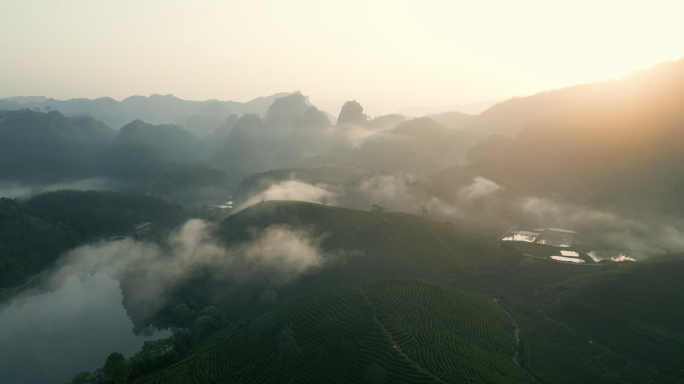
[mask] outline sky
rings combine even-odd
[[[387,110],[416,105],[437,106],[506,99],[577,84],[622,77],[633,71],[684,56],[683,34],[684,1],[550,1],[519,0],[515,1],[399,1],[252,0],[248,1],[100,0],[2,0],[0,7],[0,97],[23,96],[45,96],[60,99],[110,97],[120,100],[132,95],[171,94],[190,101],[211,99],[243,101],[280,92],[302,91],[315,104],[355,99],[364,104]]]

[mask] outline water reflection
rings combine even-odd
[[[585,261],[581,259],[573,257],[555,256],[551,256],[551,259],[559,261],[567,262],[580,263],[584,263]]]
[[[74,373],[87,370],[91,371],[102,366],[107,355],[115,351],[120,352],[129,357],[139,350],[144,341],[167,337],[170,331],[158,331],[149,337],[135,336],[132,332],[133,325],[121,303],[123,297],[118,282],[103,274],[96,274],[81,280],[74,276],[69,277],[57,291],[35,295],[22,300],[16,300],[0,311],[0,376],[3,384],[62,383],[69,382]]]
[[[595,262],[599,262],[602,260],[610,260],[618,262],[627,261],[637,261],[632,257],[628,256],[624,251],[612,250],[595,250],[587,253]]]

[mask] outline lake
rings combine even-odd
[[[133,325],[122,303],[123,298],[118,281],[103,274],[94,274],[81,280],[75,276],[68,277],[62,286],[53,292],[37,294],[24,299],[15,299],[10,305],[0,309],[0,381],[4,384],[32,384],[69,383],[73,374],[82,371],[92,371],[103,366],[106,358],[111,352],[119,352],[128,358],[134,355],[140,348],[145,340],[153,340],[170,336],[170,331],[158,331],[148,337],[134,335],[132,331]]]

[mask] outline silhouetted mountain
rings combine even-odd
[[[256,114],[245,114],[239,120],[236,125],[232,127],[230,133],[225,141],[223,146],[214,153],[209,162],[216,167],[239,177],[244,177],[256,172],[262,171],[265,167],[265,163],[255,139],[254,132],[263,129],[263,123],[260,117]]]
[[[369,121],[369,117],[363,113],[363,108],[357,101],[353,100],[351,101],[347,101],[343,106],[338,117],[337,125],[349,124],[356,125],[363,125]]]
[[[238,115],[232,114],[224,119],[222,123],[211,134],[201,138],[200,141],[200,147],[198,155],[202,161],[208,161],[216,150],[222,147],[225,143],[230,134],[232,127],[236,125],[239,120]]]
[[[41,113],[25,110],[0,112],[0,162],[9,162],[18,161],[35,154],[43,154],[54,158],[76,162],[84,161],[88,156],[92,155],[116,133],[100,122],[88,116],[66,117],[58,112]]]
[[[12,97],[1,99],[0,98],[0,102],[15,102],[19,104],[21,104],[33,102],[37,102],[39,103],[48,100],[48,98],[43,96],[15,96],[17,97]]]
[[[164,153],[167,149],[136,141],[121,141],[113,144],[96,157],[94,161],[98,166],[98,175],[114,180],[121,185],[119,189],[131,193],[171,197],[188,193],[208,187],[221,187],[226,185],[229,180],[226,173],[203,164],[195,163],[182,163],[166,157]]]
[[[283,149],[292,134],[293,125],[297,119],[301,117],[310,105],[305,97],[300,92],[296,92],[290,95],[276,99],[268,109],[263,121],[263,125],[255,131],[255,137],[258,142],[263,154],[268,156],[267,163],[271,161],[273,154],[277,153]]]
[[[641,207],[662,212],[684,211],[681,194],[684,189],[684,113],[681,103],[684,98],[684,60],[660,64],[649,70],[640,71],[630,75],[622,80],[575,87],[563,92],[574,93],[574,101],[562,109],[537,120],[513,139],[494,136],[480,142],[468,150],[468,160],[472,163],[464,170],[479,174],[501,183],[524,185],[526,189],[542,194],[558,194],[572,200],[608,206],[627,208]],[[506,107],[524,103],[520,100]],[[534,97],[542,100],[543,94]],[[580,93],[584,94],[584,98],[578,99]]]
[[[152,148],[160,155],[165,158],[176,161],[187,162],[198,162],[197,154],[199,143],[197,137],[180,126],[174,125],[154,125],[146,123],[140,120],[135,120],[120,129],[116,137],[116,140],[123,143],[134,143],[146,145]]]
[[[612,80],[580,85],[554,90],[546,91],[527,97],[516,97],[494,105],[479,115],[470,118],[451,112],[430,116],[451,128],[461,128],[477,130],[487,134],[500,134],[513,137],[528,126],[553,115],[563,111],[594,103],[601,105],[606,100],[625,97],[629,95],[636,96],[648,91],[650,84],[657,89],[661,84],[674,81],[668,76],[676,76],[674,68],[682,65],[680,61],[662,63],[650,69],[636,72],[620,80]]]
[[[457,104],[439,107],[414,106],[402,108],[395,111],[396,114],[400,114],[408,116],[414,116],[419,117],[452,112],[458,112],[473,115],[479,114],[486,110],[497,103],[496,101],[490,101],[486,101],[466,104]]]
[[[219,102],[213,101],[201,108],[194,114],[187,118],[185,122],[182,124],[185,128],[199,137],[204,137],[214,132],[219,127],[227,123],[227,119],[231,116],[235,116],[235,121],[237,121],[237,115],[232,114],[228,106]]]
[[[450,129],[427,117],[423,117],[402,122],[392,129],[380,130],[364,139],[357,147],[351,150],[332,152],[326,156],[307,159],[303,164],[307,166],[314,166],[340,164],[349,164],[366,169],[390,172],[416,172],[423,173],[430,172],[461,163],[465,157],[465,148],[483,136],[477,132]],[[402,120],[394,115],[388,115],[384,121],[393,123]],[[377,118],[367,124],[372,126],[381,117]],[[382,127],[381,120],[376,124]]]
[[[284,168],[298,165],[307,157],[321,154],[327,151],[333,132],[333,126],[325,113],[312,105],[306,109],[301,117],[297,117],[293,123],[289,143],[286,147],[274,157],[271,164],[273,168]]]
[[[388,115],[379,116],[374,118],[368,122],[367,127],[372,130],[377,131],[386,130],[394,128],[401,123],[405,122],[407,119],[405,116],[397,114],[392,114]]]
[[[142,120],[151,124],[188,124],[187,128],[200,137],[211,133],[231,112],[240,115],[247,113],[255,113],[264,115],[275,99],[288,95],[287,93],[279,93],[266,97],[260,97],[244,103],[239,102],[211,100],[205,101],[193,101],[180,99],[171,95],[131,96],[119,102],[109,97],[94,99],[75,99],[65,100],[45,99],[41,97],[0,99],[0,110],[17,110],[23,108],[45,110],[57,110],[66,116],[83,115],[87,114],[111,127],[117,129],[134,120]],[[219,124],[212,127],[214,118]]]
[[[455,111],[431,115],[429,117],[447,127],[457,129],[462,128],[467,126],[474,121],[478,117],[471,115]]]

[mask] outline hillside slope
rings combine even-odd
[[[316,292],[340,288],[380,278],[424,278],[451,273],[462,270],[495,269],[516,261],[497,244],[485,242],[477,237],[463,233],[448,225],[413,215],[395,212],[380,213],[340,208],[310,203],[290,201],[266,201],[252,206],[228,218],[219,226],[216,235],[229,245],[252,240],[253,231],[279,225],[309,229],[312,238],[323,238],[320,247],[327,261],[322,267],[304,274],[287,284],[275,286],[264,279],[255,278],[247,282],[202,278],[185,285],[178,290],[176,298],[186,301],[194,300],[223,307],[233,321],[268,311],[268,306],[259,305],[258,294],[265,289],[276,289],[279,303],[300,299]]]
[[[684,378],[684,306],[681,299],[684,286],[681,277],[684,272],[684,254],[662,256],[646,260],[624,264],[605,272],[575,277],[567,281],[539,288],[537,294],[540,300],[523,301],[511,298],[504,300],[504,304],[511,310],[521,326],[521,364],[542,382],[570,384],[575,383],[680,383]]]
[[[511,320],[493,301],[433,283],[411,280],[385,280],[315,295],[305,300],[291,303],[260,318],[242,329],[223,331],[188,358],[139,382],[146,383],[245,383],[249,382],[270,383],[416,383],[439,382],[482,383],[529,383],[534,381],[510,359],[516,347]]]
[[[19,161],[28,157],[39,155],[76,163],[85,161],[96,154],[114,135],[114,131],[99,121],[87,116],[66,117],[58,112],[43,113],[26,110],[0,112],[0,163]]]
[[[494,105],[479,115],[471,116],[448,112],[430,116],[451,128],[472,129],[487,134],[498,134],[513,137],[530,125],[559,113],[590,105],[602,108],[610,105],[614,100],[625,100],[631,98],[635,100],[637,108],[659,101],[669,99],[673,102],[680,100],[677,89],[681,87],[681,79],[684,60],[659,63],[651,68],[634,72],[619,80],[610,80],[572,86],[559,89],[544,91],[527,97],[515,97]],[[623,112],[631,112],[628,108]]]
[[[680,101],[684,96],[684,60],[659,64],[651,69],[635,73],[622,80],[606,83],[598,98],[590,97],[582,98],[556,111],[547,110],[547,114],[529,125],[513,139],[497,136],[485,139],[468,149],[467,157],[470,165],[439,175],[444,179],[455,178],[457,173],[483,176],[509,188],[524,188],[531,194],[547,196],[558,195],[566,199],[599,207],[659,214],[684,213],[681,194],[684,189],[684,158],[681,149],[684,144],[684,115]],[[493,111],[503,103],[486,112]]]
[[[589,278],[576,279],[556,287],[560,290],[557,301],[561,306],[593,310],[615,317],[646,322],[667,328],[684,335],[684,304],[681,299],[684,288],[684,254],[662,256],[634,263],[626,263],[618,268],[602,274],[597,274]],[[681,341],[684,348],[684,336]]]

